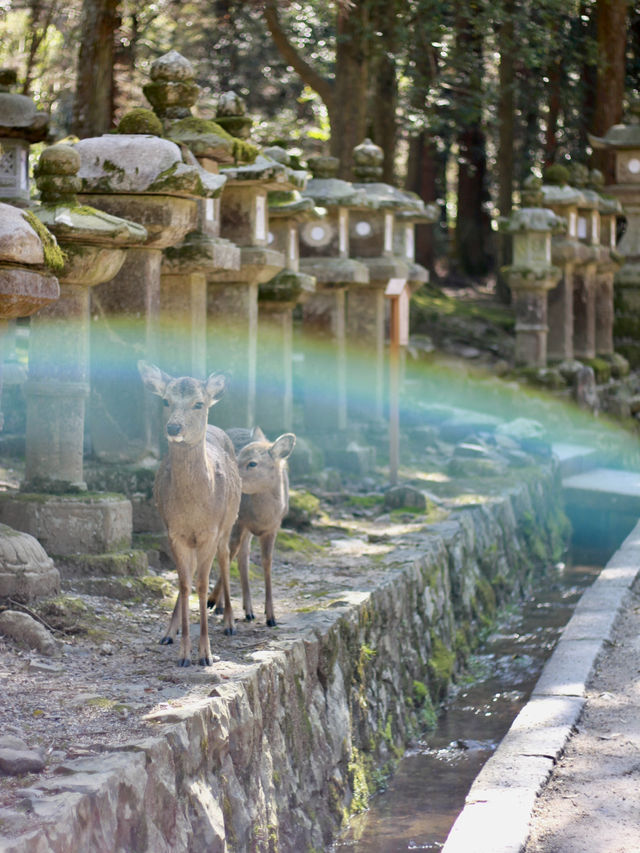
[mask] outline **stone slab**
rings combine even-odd
[[[568,443],[559,442],[552,444],[552,451],[559,463],[560,472],[563,477],[567,477],[581,473],[593,467],[594,462],[597,457],[597,451],[593,448],[587,446]]]
[[[611,499],[618,499],[621,503],[637,505],[640,512],[640,472],[635,472],[605,468],[598,468],[564,478],[562,483],[564,491],[586,493],[592,496],[594,500],[598,500],[605,496]]]
[[[504,789],[494,794],[490,800],[467,805],[454,825],[443,848],[441,853],[521,853],[528,837],[528,819],[536,798],[529,788],[524,789]]]
[[[23,493],[18,495],[6,493],[0,495],[0,521],[35,537],[50,555],[65,555],[77,553],[91,553],[95,554],[131,548],[132,520],[132,509],[130,500],[120,496],[81,497],[61,496]]]
[[[534,689],[533,695],[584,696],[586,683],[592,672],[594,664],[602,644],[600,640],[582,640],[578,641],[561,639],[546,665]]]

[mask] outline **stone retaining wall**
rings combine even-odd
[[[209,697],[175,709],[165,708],[152,715],[158,735],[97,757],[76,759],[60,766],[56,776],[23,792],[25,806],[32,811],[32,831],[15,840],[0,839],[0,850],[10,853],[143,853],[178,853],[182,851],[278,851],[282,853],[325,850],[351,809],[362,804],[380,769],[392,765],[430,707],[429,693],[438,700],[453,672],[472,644],[479,625],[493,617],[497,601],[526,589],[535,563],[557,559],[562,548],[563,520],[560,490],[553,471],[546,470],[499,499],[460,511],[416,538],[398,542],[397,562],[375,589],[354,590],[327,610],[304,614],[298,638],[279,642],[278,648],[257,652],[238,680],[215,684]]]

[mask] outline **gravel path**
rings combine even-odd
[[[640,849],[640,591],[636,584],[615,627],[612,642],[607,644],[588,687],[586,705],[577,726],[577,731],[568,744],[536,806],[526,853],[637,853]]]

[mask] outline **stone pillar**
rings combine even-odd
[[[611,358],[614,353],[613,335],[614,313],[614,282],[615,274],[620,267],[620,258],[616,250],[616,228],[617,216],[622,213],[621,205],[616,199],[602,195],[604,181],[602,173],[597,170],[592,170],[589,175],[590,187],[598,197],[600,225],[598,231],[597,260],[595,294],[595,349],[597,357]]]
[[[351,209],[349,233],[351,254],[368,267],[369,279],[366,285],[355,285],[349,288],[347,300],[347,327],[350,345],[348,366],[350,393],[350,416],[360,422],[382,421],[384,416],[385,364],[385,290],[390,280],[399,279],[406,283],[409,272],[408,264],[393,255],[395,222],[395,212],[403,206],[398,192],[391,186],[381,182],[383,151],[368,139],[354,149],[354,188],[363,190],[365,201],[361,208]]]
[[[636,103],[630,107],[625,122],[611,127],[604,138],[589,137],[590,144],[597,148],[608,148],[615,152],[615,183],[605,187],[605,192],[614,197],[621,203],[626,219],[626,230],[617,248],[624,261],[622,266],[615,275],[615,305],[614,338],[616,349],[627,358],[633,367],[640,366],[640,104]]]
[[[240,269],[240,250],[231,243],[220,238],[220,194],[227,179],[218,173],[220,164],[234,162],[234,140],[216,123],[192,116],[191,109],[198,99],[199,89],[192,64],[176,51],[171,51],[152,62],[149,82],[144,88],[145,95],[164,125],[167,138],[189,149],[209,176],[210,187],[217,185],[218,189],[199,201],[196,228],[185,236],[180,245],[167,247],[163,254],[160,283],[157,363],[170,375],[189,375],[204,378],[207,370],[206,342],[207,328],[207,275],[213,269]]]
[[[228,178],[221,201],[221,236],[240,246],[240,269],[231,271],[215,270],[208,277],[208,295],[207,310],[209,329],[207,358],[210,369],[224,369],[231,373],[229,390],[216,409],[216,422],[225,427],[235,426],[252,427],[256,418],[257,346],[258,334],[258,286],[269,281],[286,265],[283,253],[269,246],[269,214],[267,194],[273,190],[292,190],[304,184],[306,176],[268,157],[258,154],[253,163],[221,167],[221,172]],[[220,98],[216,120],[228,131],[246,138],[252,121],[246,116],[244,101],[232,93],[227,93]]]
[[[61,266],[62,256],[56,253],[53,238],[34,219],[32,214],[26,214],[15,207],[0,202],[0,349],[7,320],[32,314],[41,308],[54,302],[59,296],[59,285],[52,269]],[[0,598],[9,597],[26,602],[38,597],[57,594],[60,589],[60,574],[40,544],[28,531],[20,532],[7,525],[6,513],[11,511],[8,502],[14,495],[4,491],[0,496],[0,583]],[[43,245],[42,238],[46,241],[47,246]]]
[[[29,146],[46,138],[48,131],[49,115],[37,109],[33,101],[27,96],[11,93],[10,88],[15,85],[17,78],[16,71],[11,69],[0,69],[0,200],[22,207],[30,206]]]
[[[158,356],[161,307],[161,271],[164,248],[178,245],[196,225],[199,199],[218,192],[221,186],[197,165],[186,164],[178,145],[149,132],[162,127],[152,111],[138,110],[122,119],[118,133],[80,141],[75,146],[81,158],[82,201],[114,215],[129,218],[144,225],[149,236],[143,246],[130,250],[120,271],[110,282],[97,286],[92,293],[90,432],[93,452],[101,460],[111,462],[136,462],[159,455],[159,422],[157,402],[144,392],[136,366],[140,358],[154,359]]]
[[[29,379],[26,386],[27,407],[26,473],[23,489],[27,491],[57,491],[82,490],[86,488],[83,478],[83,454],[85,403],[89,390],[89,359],[90,289],[114,277],[122,266],[127,248],[143,242],[148,235],[143,227],[94,209],[79,206],[75,197],[81,183],[77,175],[80,164],[80,155],[71,146],[57,145],[44,151],[36,168],[37,181],[43,205],[34,212],[56,237],[65,255],[65,264],[59,275],[61,295],[57,302],[41,310],[32,320],[29,355]]]
[[[538,179],[531,177],[526,182],[522,194],[523,203],[527,205],[501,222],[502,229],[513,235],[513,264],[503,269],[512,292],[516,323],[515,327],[516,335],[515,360],[517,366],[545,367],[547,362],[547,293],[557,284],[561,271],[551,263],[551,233],[561,227],[561,222],[553,212],[539,206],[542,200],[541,183]]]
[[[600,237],[599,197],[586,188],[588,173],[586,166],[576,163],[571,166],[572,183],[581,191],[581,199],[578,205],[578,239],[587,249],[586,256],[582,262],[576,265],[574,272],[574,354],[577,359],[584,360],[594,359],[596,352],[595,316],[598,249]]]
[[[269,214],[269,246],[282,253],[285,258],[285,268],[269,281],[259,286],[258,300],[259,308],[258,360],[256,422],[269,434],[277,435],[294,429],[293,400],[293,310],[297,304],[304,303],[315,290],[315,278],[300,271],[298,229],[301,224],[317,218],[312,200],[301,196],[297,190],[272,192],[268,194]],[[284,149],[272,148],[264,153],[289,166],[290,158]]]
[[[561,270],[561,276],[557,285],[548,292],[548,329],[547,356],[550,361],[572,360],[574,356],[574,310],[573,306],[574,286],[574,272],[577,264],[583,264],[588,256],[588,250],[578,239],[578,204],[583,202],[580,191],[568,185],[569,173],[565,167],[556,165],[551,167],[545,172],[542,190],[544,207],[549,209],[566,222],[565,232],[552,235],[551,258],[553,264]]]
[[[327,210],[323,219],[306,222],[300,230],[300,270],[316,277],[316,291],[303,306],[304,360],[304,389],[305,431],[319,440],[325,437],[335,444],[335,432],[347,428],[346,288],[358,285],[366,285],[370,279],[366,264],[349,257],[349,214],[351,208],[365,206],[365,194],[348,182],[335,178],[340,163],[333,157],[315,157],[308,161],[313,177],[303,192],[318,207]]]

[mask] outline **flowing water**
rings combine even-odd
[[[416,742],[406,753],[385,792],[373,798],[368,811],[355,817],[332,848],[333,853],[397,853],[414,850],[440,851],[452,825],[463,806],[465,797],[473,780],[496,747],[527,700],[547,659],[582,592],[595,578],[601,567],[585,564],[550,569],[536,593],[522,605],[506,614],[488,640],[471,658],[468,674],[457,687],[439,718],[436,730]]]

